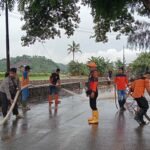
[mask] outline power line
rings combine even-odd
[[[83,27],[80,27],[75,30],[77,32],[90,34],[94,34],[94,30],[93,32],[91,29]],[[15,19],[19,19],[20,20],[21,19],[21,15],[19,13],[11,12],[9,13],[10,17],[11,17]],[[107,37],[108,36],[117,36],[117,33],[108,33]],[[122,37],[126,37],[128,36],[122,35],[120,36]],[[0,15],[5,15],[3,13]],[[55,26],[58,27],[59,29],[59,26]]]

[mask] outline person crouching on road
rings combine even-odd
[[[2,110],[3,116],[4,118],[7,114],[9,104],[12,104],[16,94],[19,87],[18,88],[19,84],[18,86],[19,83],[16,72],[17,72],[17,69],[15,68],[11,68],[9,72],[9,74],[2,82],[0,86],[0,98],[2,101]],[[18,111],[18,107],[17,103],[16,103],[13,110],[13,114],[16,115],[16,118],[20,118],[23,116],[21,115],[20,115]]]
[[[55,100],[55,104],[59,104],[61,102],[57,99],[59,99],[59,94],[58,96],[59,92],[59,89],[57,88],[61,86],[60,75],[59,77],[60,69],[58,68],[57,67],[56,72],[52,73],[49,79],[50,84],[49,89],[49,94],[48,98],[49,104],[50,106],[53,102],[52,101],[52,96],[54,95]]]
[[[142,75],[138,75],[136,79],[131,83],[131,92],[132,90],[131,96],[136,100],[137,104],[140,109],[137,113],[135,117],[135,119],[139,124],[143,125],[147,124],[146,123],[143,118],[143,117],[146,113],[149,107],[148,102],[144,95],[145,91],[145,88],[150,96],[149,84],[148,80],[144,77]]]
[[[92,117],[88,119],[89,124],[97,124],[99,121],[99,115],[97,107],[97,102],[96,102],[98,95],[98,73],[96,68],[97,66],[94,62],[90,62],[86,65],[89,67],[90,71],[88,82],[88,88],[86,92],[86,93],[89,98],[90,108],[91,106],[92,112]]]
[[[118,74],[115,76],[114,81],[115,85],[117,89],[118,99],[119,106],[121,111],[127,110],[124,108],[124,104],[126,103],[126,90],[128,83],[128,81],[127,76],[123,73],[123,69],[121,66],[118,70]]]

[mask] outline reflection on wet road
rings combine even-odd
[[[55,106],[54,104],[49,108],[47,103],[33,105],[31,110],[25,113],[23,119],[17,120],[12,117],[5,126],[0,126],[0,150],[64,150],[150,150],[150,125],[143,127],[139,127],[137,123],[133,120],[134,116],[127,111],[123,113],[124,112],[117,112],[115,105],[113,100],[101,100],[97,103],[100,111],[100,120],[99,125],[88,125],[87,118],[91,115],[91,111],[88,105],[88,101],[84,100],[77,96],[70,97],[63,98],[61,104]]]

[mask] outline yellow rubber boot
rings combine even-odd
[[[94,111],[92,111],[92,118],[91,116],[88,120],[88,122],[93,120],[94,118]]]
[[[99,115],[98,111],[93,111],[93,115],[94,115],[92,120],[88,122],[90,123],[88,124],[98,124],[99,120]]]
[[[52,96],[50,95],[49,94],[48,99],[49,104],[50,104],[54,103],[52,101]]]

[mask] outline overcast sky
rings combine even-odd
[[[21,27],[23,23],[24,22],[20,21],[20,16],[18,12],[16,11],[9,13],[9,17],[10,37],[10,54],[12,57],[25,54],[32,56],[34,55],[45,56],[55,61],[56,62],[64,63],[65,64],[72,60],[72,55],[68,55],[67,52],[68,44],[71,44],[73,40],[77,43],[80,43],[80,49],[82,50],[82,54],[79,53],[75,55],[75,59],[81,62],[86,62],[90,56],[102,56],[109,59],[114,61],[118,59],[122,59],[122,52],[123,46],[126,47],[126,41],[127,41],[125,36],[123,36],[121,40],[115,40],[115,36],[114,33],[110,34],[109,38],[109,42],[105,44],[101,43],[95,43],[94,39],[89,38],[92,34],[93,30],[92,31],[93,24],[92,17],[90,14],[90,9],[86,7],[82,7],[80,13],[81,22],[80,24],[80,28],[76,30],[75,34],[69,40],[63,33],[61,37],[62,38],[57,38],[54,40],[47,40],[43,45],[40,43],[34,43],[36,44],[29,46],[31,47],[22,47],[21,44],[21,36],[25,33],[21,31]],[[0,21],[0,58],[5,58],[5,50],[6,52],[5,43],[5,16],[4,12],[1,12]],[[136,51],[128,50],[130,49],[125,49],[125,54],[127,63],[128,63],[134,60],[137,56],[138,55]]]

